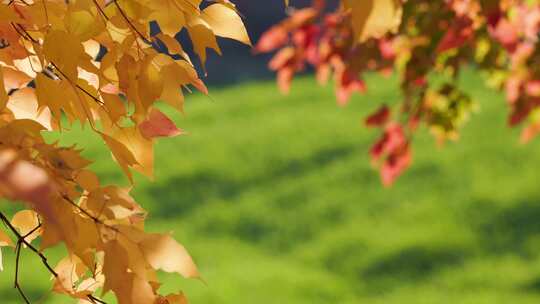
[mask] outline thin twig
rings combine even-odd
[[[32,234],[42,227],[41,223],[39,224],[33,229],[23,236],[21,236],[25,239]]]
[[[79,85],[75,83],[60,69],[59,68],[55,63],[51,61],[51,65],[69,82],[73,84],[73,85],[84,93],[101,106],[105,105],[104,104],[104,103],[85,89]]]
[[[84,94],[88,96],[100,106],[104,106],[104,103],[98,98],[79,85],[75,83],[61,70],[59,68],[54,62],[51,62],[51,64],[64,78],[78,89],[82,91]],[[12,22],[11,24],[12,26],[21,37],[35,44],[38,44],[38,41],[36,40],[19,24],[18,23],[16,27]]]
[[[147,44],[152,46],[152,42],[141,33],[134,25],[129,19],[129,18],[127,15],[118,3],[118,1],[116,0],[112,0],[112,1],[115,5],[122,16],[135,33]]]
[[[31,304],[28,298],[22,289],[19,283],[19,274],[20,258],[22,242],[21,239],[17,242],[16,249],[16,256],[15,273],[14,284],[14,288],[18,290],[19,293],[24,300],[27,304]]]
[[[106,21],[109,21],[109,19],[106,13],[105,12],[96,0],[93,0],[94,5],[95,5],[99,12]]]
[[[8,218],[1,212],[0,213],[0,219],[12,232],[16,237],[20,243],[24,244],[29,249],[39,256],[42,261],[43,264],[54,277],[58,277],[58,275],[51,266],[48,262],[48,259],[35,247],[27,241],[24,238],[10,222]]]
[[[86,210],[72,200],[67,196],[62,194],[62,198],[73,206],[77,209],[82,213],[91,219],[97,224],[101,225],[116,232],[120,231],[115,227],[109,225],[105,223],[98,218],[91,214]]]
[[[92,295],[88,295],[87,297],[92,303],[107,304],[106,302]]]

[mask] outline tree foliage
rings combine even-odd
[[[290,17],[270,29],[261,39],[256,47],[259,52],[279,51],[270,63],[270,69],[277,71],[278,85],[286,93],[294,76],[308,65],[314,66],[319,81],[324,84],[332,75],[335,83],[338,103],[344,106],[355,92],[363,93],[367,88],[362,76],[367,72],[377,72],[385,75],[398,74],[403,100],[394,106],[384,104],[364,121],[366,126],[381,129],[381,137],[370,150],[372,159],[379,167],[383,183],[389,185],[410,165],[412,157],[411,146],[414,134],[420,125],[426,125],[440,142],[458,137],[458,132],[475,108],[474,102],[458,85],[460,71],[471,65],[486,73],[488,85],[505,92],[508,101],[510,126],[524,125],[521,140],[526,142],[540,132],[540,71],[537,67],[540,60],[538,41],[540,26],[540,3],[535,0],[452,0],[431,1],[421,0],[341,0],[336,10],[328,10],[326,0],[314,0],[310,7],[292,10]]]
[[[250,45],[250,40],[234,5],[226,0],[207,2],[199,0],[1,0],[0,5],[0,125],[0,197],[25,203],[29,209],[18,213],[11,219],[1,212],[0,219],[8,229],[0,232],[0,247],[14,246],[16,254],[15,286],[25,301],[29,301],[18,279],[21,249],[29,249],[40,257],[53,278],[53,291],[79,300],[84,303],[102,303],[101,296],[110,291],[114,293],[119,303],[186,303],[183,294],[159,295],[158,270],[179,274],[187,278],[199,278],[196,266],[185,249],[168,234],[153,234],[144,232],[145,210],[130,197],[129,189],[113,185],[102,185],[95,173],[88,169],[89,161],[83,158],[76,147],[66,147],[46,141],[43,137],[44,132],[69,130],[74,124],[85,125],[102,138],[116,161],[133,184],[132,169],[149,177],[153,175],[153,146],[156,138],[176,136],[183,133],[169,118],[154,106],[160,100],[183,112],[182,88],[192,87],[207,94],[207,89],[197,74],[190,57],[175,36],[182,31],[186,31],[203,66],[209,49],[220,53],[217,37],[231,38]],[[68,253],[56,266],[50,264],[46,256],[47,249],[62,244]]]

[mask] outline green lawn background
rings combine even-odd
[[[211,98],[199,95],[187,96],[186,116],[174,114],[175,121],[191,135],[159,141],[156,152],[156,179],[153,183],[139,176],[134,196],[150,213],[147,226],[150,231],[173,231],[176,238],[188,248],[199,266],[206,283],[163,274],[165,292],[185,291],[193,304],[340,303],[475,303],[538,303],[540,299],[540,145],[537,141],[525,146],[518,144],[519,133],[506,127],[507,108],[502,96],[484,87],[481,77],[469,70],[461,80],[463,86],[479,103],[480,109],[463,131],[459,142],[439,147],[425,129],[414,141],[414,165],[391,189],[384,189],[369,162],[368,149],[379,134],[362,126],[362,118],[376,109],[381,102],[392,103],[399,101],[398,84],[394,78],[368,77],[369,92],[362,96],[355,96],[348,107],[336,107],[331,86],[320,88],[310,76],[294,82],[291,96],[280,96],[272,82],[259,82],[211,90]],[[102,143],[88,131],[73,130],[64,135],[63,143],[76,143],[85,149],[85,155],[96,162],[92,166],[107,183],[128,184]],[[35,303],[71,303],[66,298],[50,296],[48,275],[34,256],[23,254],[22,284]],[[0,276],[0,303],[22,303],[12,286],[14,254],[4,251],[5,271]],[[13,209],[4,203],[4,209]]]

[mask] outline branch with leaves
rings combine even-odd
[[[177,136],[183,133],[170,118],[156,108],[156,102],[162,101],[182,112],[184,99],[182,90],[191,86],[206,94],[207,88],[197,73],[190,55],[175,36],[183,30],[188,33],[197,56],[204,66],[209,48],[220,54],[217,37],[231,38],[250,45],[250,40],[234,4],[226,0],[211,1],[193,0],[95,0],[89,1],[11,0],[0,3],[0,198],[25,203],[28,209],[15,214],[11,220],[2,212],[0,218],[15,240],[0,230],[0,247],[12,246],[15,250],[15,286],[25,303],[31,303],[19,280],[21,251],[26,248],[38,256],[53,278],[53,291],[87,303],[105,303],[99,298],[112,291],[120,304],[186,303],[183,293],[160,295],[156,271],[175,272],[187,278],[199,278],[199,273],[187,251],[168,234],[152,234],[144,231],[145,211],[130,195],[128,189],[113,185],[102,185],[95,173],[88,169],[89,161],[83,158],[75,147],[66,147],[44,140],[42,133],[67,130],[74,124],[88,125],[102,140],[132,184],[133,169],[149,177],[153,176],[153,145],[158,138]],[[47,249],[63,243],[68,253],[55,267],[46,258]]]
[[[384,185],[391,185],[411,164],[413,137],[419,126],[426,125],[440,143],[458,138],[460,130],[476,107],[474,101],[460,87],[458,80],[462,69],[473,66],[487,75],[487,84],[506,93],[509,110],[508,125],[513,126],[524,125],[521,140],[527,142],[540,132],[540,70],[537,64],[540,60],[539,36],[540,32],[540,2],[524,0],[450,0],[438,1],[416,0],[340,0],[337,10],[328,10],[326,0],[313,0],[311,6],[291,10],[291,16],[271,29],[261,38],[256,47],[259,52],[278,51],[268,66],[277,72],[278,84],[282,91],[287,92],[294,75],[310,65],[315,68],[318,81],[323,84],[333,77],[338,104],[345,106],[353,94],[362,93],[368,89],[363,77],[366,73],[375,72],[385,76],[392,75],[399,77],[403,99],[393,107],[383,104],[364,120],[367,126],[380,129],[381,137],[370,150],[372,161],[378,166]]]

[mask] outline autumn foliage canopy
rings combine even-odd
[[[540,132],[540,49],[538,45],[540,26],[540,3],[534,0],[441,0],[437,1],[417,0],[341,0],[336,9],[336,1],[314,0],[310,7],[291,10],[290,17],[269,30],[256,45],[257,52],[277,51],[269,67],[277,72],[278,84],[282,91],[287,92],[294,75],[310,66],[314,68],[320,83],[325,83],[333,77],[338,104],[346,105],[354,93],[361,93],[368,89],[362,76],[369,72],[399,76],[402,101],[390,107],[385,99],[377,111],[365,119],[365,126],[381,129],[381,137],[370,150],[372,161],[379,167],[383,184],[390,185],[411,164],[412,154],[411,146],[415,131],[422,125],[428,126],[439,142],[458,138],[458,131],[476,107],[474,102],[458,85],[459,73],[465,68],[473,66],[485,73],[488,85],[505,92],[509,108],[508,125],[513,126],[523,125],[522,141],[526,142]]]

